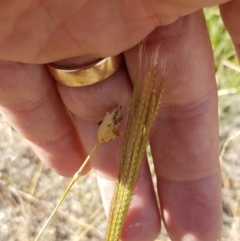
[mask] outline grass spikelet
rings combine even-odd
[[[116,105],[112,112],[110,113],[106,113],[106,114],[103,120],[100,124],[98,130],[98,134],[97,141],[96,143],[87,157],[79,169],[74,175],[70,183],[64,192],[58,203],[53,211],[36,237],[33,241],[38,241],[43,232],[54,216],[63,201],[74,184],[78,181],[82,174],[83,169],[85,168],[90,159],[93,155],[97,149],[99,145],[103,142],[107,142],[114,139],[115,137],[119,135],[118,131],[118,127],[122,118],[121,117],[121,106]]]
[[[127,128],[125,134],[123,147],[118,176],[114,191],[108,227],[105,241],[118,241],[120,237],[126,215],[129,208],[133,193],[140,169],[143,157],[145,153],[149,140],[150,133],[157,115],[161,100],[163,89],[163,82],[161,78],[159,80],[159,72],[158,53],[158,49],[153,53],[147,66],[147,72],[145,69],[143,55],[144,42],[140,47],[139,60],[132,101],[128,118]]]

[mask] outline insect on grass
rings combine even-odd
[[[58,203],[53,211],[36,237],[34,241],[38,241],[43,232],[54,216],[57,211],[59,207],[74,184],[78,181],[81,176],[83,170],[88,163],[90,159],[93,155],[97,149],[97,148],[101,143],[106,142],[107,142],[114,139],[115,137],[119,136],[118,128],[122,119],[121,114],[122,107],[118,105],[116,105],[113,110],[109,113],[107,112],[103,120],[99,124],[97,141],[90,153],[85,160],[82,165],[79,169],[74,175],[70,183],[64,192]]]
[[[129,208],[133,193],[140,169],[143,157],[146,151],[147,146],[149,142],[149,138],[160,106],[163,89],[163,79],[161,74],[159,71],[159,66],[162,67],[158,60],[159,56],[158,55],[159,51],[156,49],[150,57],[150,61],[143,61],[144,49],[144,44],[141,43],[139,53],[139,61],[130,110],[128,117],[127,126],[125,131],[124,140],[118,175],[113,195],[109,221],[105,241],[119,241],[124,222]],[[109,141],[120,135],[119,134],[118,128],[122,119],[121,114],[122,106],[116,105],[110,114],[107,112],[103,120],[99,125],[96,143],[80,168],[74,175],[69,185],[65,191],[56,207],[34,241],[37,241],[44,230],[54,215],[75,182],[77,182],[81,175],[82,171],[101,143]]]

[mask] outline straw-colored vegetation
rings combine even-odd
[[[140,169],[143,157],[144,157],[149,140],[150,132],[152,128],[160,106],[164,84],[160,74],[161,70],[159,67],[161,62],[158,55],[158,51],[157,48],[150,58],[147,66],[148,72],[144,73],[143,68],[145,56],[144,55],[144,43],[140,45],[139,56],[139,64],[133,92],[132,102],[128,118],[127,128],[126,129],[117,181],[115,187],[112,201],[112,205],[106,238],[105,241],[119,241],[125,218],[132,199],[134,189]]]

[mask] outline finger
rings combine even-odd
[[[6,118],[14,128],[28,140],[33,148],[42,160],[49,166],[62,175],[71,176],[81,164],[86,154],[76,132],[67,110],[62,102],[56,87],[55,81],[50,77],[44,66],[31,65],[2,61],[0,63],[0,111]]]
[[[217,90],[215,80],[212,51],[202,11],[189,16],[182,18],[172,25],[158,28],[149,36],[146,46],[146,51],[153,51],[158,45],[160,50],[159,55],[161,60],[165,61],[164,75],[165,79],[164,84],[163,101],[152,139],[151,144],[158,184],[158,190],[163,218],[170,237],[173,241],[178,240],[210,241],[217,240],[221,227],[221,188],[218,158],[218,126],[217,103]],[[136,47],[125,54],[129,71],[133,73],[133,56],[137,54]]]
[[[97,140],[97,136],[98,122],[103,119],[106,113],[112,110],[116,104],[121,105],[123,110],[122,116],[123,118],[120,129],[120,136],[113,141],[101,144],[91,160],[92,165],[96,171],[98,181],[105,209],[107,214],[109,213],[114,184],[117,177],[125,126],[132,93],[132,86],[124,65],[118,71],[108,78],[94,85],[76,88],[67,87],[59,84],[58,87],[60,93],[65,104],[72,114],[72,118],[78,132],[78,134],[83,143],[85,149],[89,151],[93,147]],[[154,193],[150,172],[146,162],[142,168],[140,177],[137,184],[131,204],[122,233],[122,240],[136,240],[140,241],[153,240],[159,232],[160,227],[159,214]]]
[[[240,1],[238,0],[232,0],[232,1],[222,5],[220,5],[220,10],[223,21],[228,32],[231,37],[239,60],[240,60],[240,31],[239,27],[240,17],[239,13],[240,5]]]

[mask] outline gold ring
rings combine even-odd
[[[72,87],[78,87],[91,85],[101,81],[105,79],[110,76],[118,70],[121,65],[123,61],[123,55],[117,55],[117,56],[105,58],[103,59],[99,59],[89,64],[82,65],[78,67],[60,67],[53,63],[47,65],[48,70],[54,79],[64,85]]]

